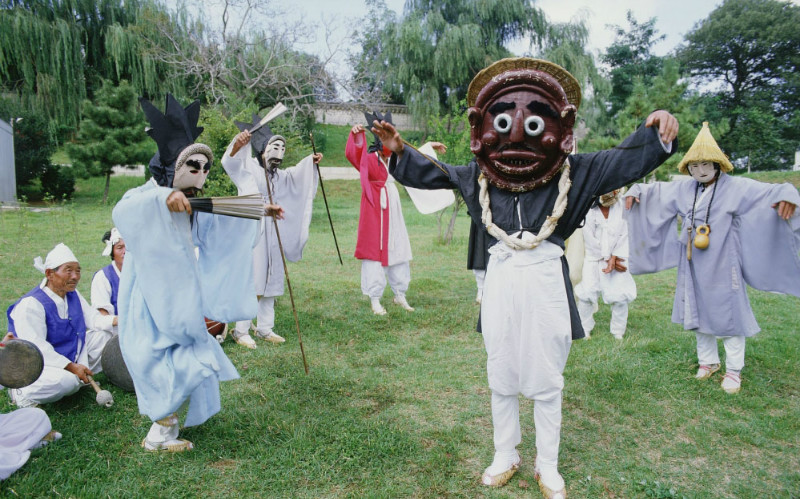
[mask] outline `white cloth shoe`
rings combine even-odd
[[[164,418],[154,422],[141,445],[146,451],[156,451],[179,452],[185,451],[193,449],[193,445],[190,441],[183,439],[178,439],[179,425],[177,414],[172,414]]]
[[[393,301],[394,303],[399,305],[406,310],[410,312],[415,310],[414,308],[409,305],[404,295],[398,295],[396,296],[395,296]]]
[[[256,337],[264,340],[268,342],[277,344],[284,343],[285,339],[281,336],[271,330],[261,331],[263,330],[256,329],[255,333]]]
[[[734,372],[728,371],[723,377],[721,384],[721,388],[727,393],[732,394],[738,393],[741,388],[741,378],[740,374]]]
[[[237,344],[241,345],[249,349],[256,349],[257,347],[256,343],[250,335],[249,332],[240,333],[234,329],[230,334]]]
[[[699,380],[704,380],[709,378],[716,372],[720,369],[720,364],[712,364],[708,365],[704,364],[701,364],[698,369],[697,374],[696,372],[695,378]]]
[[[486,468],[481,478],[481,483],[486,486],[495,487],[501,487],[507,483],[520,467],[521,459],[518,453],[515,451],[511,453],[501,452],[496,452],[492,464]]]
[[[537,460],[534,467],[534,477],[537,481],[542,495],[547,499],[567,499],[565,484],[563,478],[556,469],[541,468]]]
[[[8,389],[8,393],[10,398],[11,403],[15,405],[20,408],[37,408],[39,404],[32,400],[22,397],[19,389]]]
[[[370,298],[371,306],[372,310],[375,315],[384,315],[387,313],[385,309],[381,304],[379,298]]]

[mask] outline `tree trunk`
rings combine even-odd
[[[454,235],[454,231],[458,213],[459,213],[461,205],[463,204],[463,200],[460,194],[456,196],[456,200],[453,209],[446,233],[444,237],[444,244],[449,245],[452,241]]]
[[[106,179],[103,197],[103,204],[106,204],[108,196],[110,181],[111,172],[109,170],[106,174]]]

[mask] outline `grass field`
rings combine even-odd
[[[90,389],[44,408],[65,439],[34,454],[28,464],[0,485],[0,496],[9,497],[540,497],[533,476],[534,440],[532,403],[522,401],[522,469],[504,489],[486,490],[478,478],[493,456],[491,419],[482,338],[474,331],[478,313],[473,275],[465,269],[468,219],[461,215],[452,246],[438,244],[435,218],[416,213],[404,193],[402,199],[414,253],[409,301],[417,310],[410,314],[390,304],[389,291],[385,294],[386,317],[374,316],[360,292],[360,264],[353,258],[360,192],[357,181],[327,181],[326,190],[345,266],[339,266],[321,196],[316,197],[310,238],[302,261],[289,266],[310,373],[304,375],[288,295],[276,307],[277,330],[288,339],[281,347],[262,343],[254,352],[227,341],[223,347],[241,373],[241,379],[222,384],[222,411],[203,425],[181,432],[197,445],[193,452],[172,455],[147,453],[138,447],[151,422],[138,413],[135,397],[108,384],[103,373],[96,378],[114,394],[115,406],[99,408]],[[763,332],[749,340],[741,394],[729,396],[719,388],[720,375],[702,383],[693,379],[696,363],[694,335],[669,322],[675,274],[669,272],[636,277],[639,297],[631,306],[627,336],[619,343],[608,333],[609,307],[601,306],[592,340],[575,342],[566,368],[560,469],[571,498],[800,498],[800,342],[797,298],[751,291],[750,296]],[[79,256],[85,273],[78,289],[88,297],[92,273],[109,261],[100,255],[102,234],[111,226],[110,206],[141,178],[112,178],[111,205],[101,205],[102,179],[79,181],[74,201],[45,212],[0,211],[0,304],[4,309],[41,279],[31,262],[62,240]],[[6,397],[0,396],[0,412],[12,410]]]

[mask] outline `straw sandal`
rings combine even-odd
[[[729,394],[734,394],[739,392],[741,388],[741,376],[738,374],[730,372],[726,372],[722,379],[721,386],[724,391]]]
[[[510,469],[496,475],[490,475],[485,471],[482,476],[481,483],[486,486],[495,487],[500,487],[504,486],[517,471],[520,466],[521,460],[514,464],[513,463]]]
[[[541,492],[545,499],[567,499],[567,493],[565,487],[558,491],[555,491],[546,486],[543,482],[541,478],[541,474],[537,467],[534,470],[534,477],[537,481]]]
[[[184,439],[177,439],[164,442],[150,442],[145,438],[142,442],[141,446],[148,451],[152,451],[181,452],[193,449],[193,443]]]
[[[720,369],[720,364],[713,364],[709,365],[701,364],[698,369],[697,373],[694,377],[699,380],[704,380],[709,378],[716,372]]]

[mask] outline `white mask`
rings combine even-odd
[[[267,146],[264,151],[263,156],[264,161],[266,165],[270,165],[270,162],[280,164],[284,158],[285,150],[285,142],[280,140],[276,140],[268,145]]]
[[[194,188],[198,190],[202,189],[209,171],[206,167],[208,159],[204,154],[196,153],[189,156],[185,162],[175,171],[175,176],[173,182],[173,188],[180,190],[184,190],[190,188]]]
[[[692,162],[694,163],[689,163],[687,167],[690,175],[697,181],[703,184],[706,184],[714,180],[716,175],[716,169],[714,163],[710,162]]]

